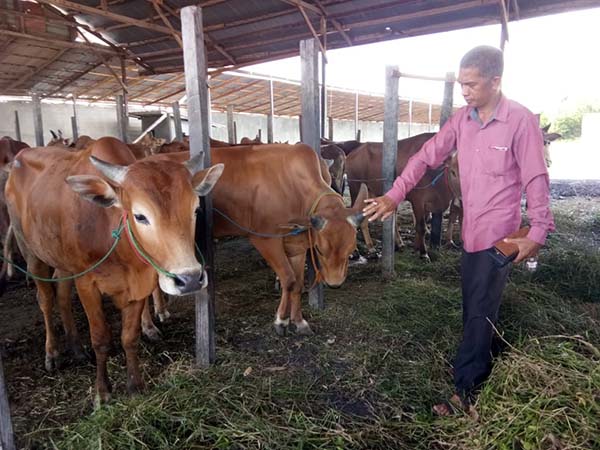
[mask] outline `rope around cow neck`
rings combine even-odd
[[[89,273],[97,268],[108,259],[108,258],[114,251],[120,240],[124,228],[126,228],[130,244],[138,256],[146,263],[152,266],[158,272],[168,277],[176,278],[176,275],[167,271],[154,262],[152,258],[146,253],[143,250],[133,234],[130,222],[127,216],[127,212],[124,211],[117,228],[111,231],[111,235],[114,239],[112,246],[104,256],[89,268],[77,274],[64,277],[52,278],[40,277],[24,269],[13,262],[0,255],[0,259],[8,263],[27,276],[35,280],[46,282],[57,282],[73,280]],[[196,248],[204,264],[204,257],[196,244]]]
[[[112,254],[121,238],[121,234],[124,228],[123,218],[120,219],[118,227],[111,232],[111,236],[114,238],[114,242],[108,252],[99,260],[89,268],[78,274],[67,276],[66,277],[52,278],[41,277],[36,275],[21,267],[15,263],[1,256],[0,259],[8,263],[27,276],[35,280],[47,282],[58,282],[72,280],[80,277],[98,268]]]

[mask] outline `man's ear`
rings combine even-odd
[[[102,207],[107,208],[113,206],[121,207],[121,204],[115,191],[108,183],[99,177],[91,175],[77,175],[67,177],[66,181],[73,191],[74,191],[85,199]]]

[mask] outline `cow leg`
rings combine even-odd
[[[269,239],[254,237],[249,238],[254,246],[265,259],[269,265],[275,272],[279,278],[281,289],[281,298],[274,322],[274,326],[276,333],[280,336],[285,336],[289,323],[290,305],[289,301],[290,293],[297,283],[295,278],[294,273],[284,249],[283,242],[279,239]],[[303,285],[299,284],[297,288],[301,290]]]
[[[154,324],[150,310],[150,297],[143,300],[143,308],[141,320],[142,333],[151,341],[157,342],[161,339],[159,330]]]
[[[303,252],[302,254],[289,258],[290,263],[294,271],[296,280],[296,284],[290,293],[291,312],[290,317],[292,322],[295,326],[297,335],[309,336],[314,334],[308,323],[303,317],[301,307],[301,299],[302,287],[304,283],[306,253]]]
[[[65,342],[67,350],[71,352],[75,359],[81,361],[86,360],[87,356],[82,346],[79,334],[73,317],[71,296],[73,281],[62,281],[57,283],[57,301],[65,335]],[[62,278],[71,274],[57,270],[56,269],[55,274],[56,278]]]
[[[107,360],[112,338],[111,330],[106,320],[102,305],[102,301],[100,293],[96,287],[84,277],[76,280],[75,282],[78,294],[85,311],[88,320],[92,345],[96,358],[96,391],[97,399],[100,403],[110,401],[110,394],[112,390],[107,371]]]
[[[158,287],[152,293],[154,309],[155,313],[158,317],[160,322],[162,323],[166,321],[170,318],[171,314],[167,309],[167,303],[165,300],[164,294],[162,292]]]
[[[53,311],[54,307],[55,293],[51,283],[42,281],[36,279],[35,284],[37,288],[37,298],[39,306],[43,314],[46,334],[45,349],[45,369],[50,372],[58,368],[58,361],[59,353],[57,349],[56,340],[53,323]],[[27,266],[30,272],[38,277],[49,278],[51,274],[50,267],[32,255],[27,262]]]
[[[426,248],[425,241],[424,237],[426,232],[426,212],[423,205],[418,203],[413,203],[411,202],[413,210],[415,225],[415,249],[419,252],[420,256],[427,260],[430,259]]]
[[[371,237],[368,225],[369,224],[368,220],[364,220],[361,225],[361,230],[365,244],[367,247],[368,252],[371,253],[375,250],[373,241]]]
[[[138,354],[138,346],[140,335],[140,325],[142,313],[144,306],[148,299],[140,301],[130,301],[121,309],[122,319],[122,326],[121,341],[126,355],[127,375],[127,389],[130,394],[138,393],[144,390],[144,384],[140,372]]]
[[[402,238],[400,231],[399,220],[396,220],[395,227],[395,240],[396,250],[398,250],[402,249],[405,245]],[[398,215],[398,212],[394,213]]]
[[[453,238],[454,234],[454,227],[456,222],[459,217],[459,211],[458,207],[455,202],[459,201],[455,199],[451,203],[448,222],[448,227],[446,235],[446,245],[451,248],[458,246],[454,242]]]

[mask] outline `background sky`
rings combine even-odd
[[[552,119],[560,112],[570,110],[581,104],[592,103],[600,104],[600,62],[597,46],[600,41],[600,8],[586,10],[519,21],[509,22],[509,39],[505,51],[505,73],[503,79],[503,90],[507,96],[523,104],[536,113],[543,112]],[[482,44],[500,46],[500,24],[474,28],[328,51],[327,84],[335,86],[383,94],[385,65],[397,65],[400,71],[429,76],[444,76],[445,72],[458,71],[459,60],[470,48]],[[400,79],[399,96],[430,102],[441,103],[444,84],[440,82]],[[300,63],[297,57],[250,67],[245,70],[299,80]],[[457,87],[455,94],[455,103],[461,106],[464,102]]]

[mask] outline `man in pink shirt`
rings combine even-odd
[[[467,408],[474,391],[487,377],[491,370],[493,329],[491,323],[497,322],[502,293],[508,276],[510,265],[499,267],[488,253],[493,244],[521,228],[521,192],[526,191],[530,229],[526,237],[506,240],[517,245],[519,250],[515,263],[535,255],[544,244],[547,233],[554,230],[553,218],[549,208],[549,178],[543,155],[543,140],[537,117],[521,105],[506,98],[501,91],[501,80],[503,69],[503,53],[494,47],[480,46],[469,51],[461,61],[458,79],[467,105],[455,113],[435,136],[426,143],[418,153],[413,156],[390,190],[383,196],[366,200],[365,214],[372,221],[378,218],[385,220],[394,213],[398,205],[423,176],[427,168],[438,168],[454,149],[458,149],[458,156],[464,215],[462,234],[464,248],[461,263],[463,310],[463,338],[454,361],[454,381],[457,392],[448,401],[434,406],[433,411],[439,415],[449,415],[454,407]]]

